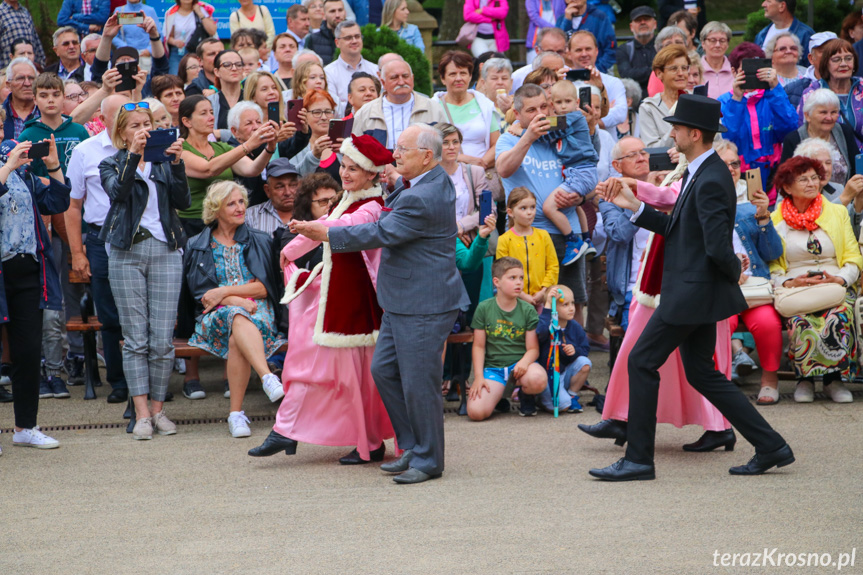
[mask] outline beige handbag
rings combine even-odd
[[[774,303],[774,291],[771,282],[767,279],[756,276],[749,276],[743,285],[740,286],[749,308],[754,308],[763,305]]]
[[[809,314],[839,306],[845,301],[846,293],[846,288],[836,283],[827,283],[815,285],[787,288],[781,287],[774,290],[774,307],[782,317],[790,317]]]

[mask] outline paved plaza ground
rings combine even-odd
[[[58,429],[57,425],[120,424],[121,408],[104,402],[105,386],[96,401],[83,401],[83,388],[72,388],[72,400],[42,400],[39,421],[63,445],[49,452],[12,446],[11,434],[0,435],[0,575],[96,574],[258,574],[579,574],[832,573],[838,568],[769,566],[782,553],[830,553],[834,562],[854,551],[855,564],[839,572],[863,574],[863,388],[854,385],[855,404],[838,405],[819,397],[814,404],[798,405],[785,395],[779,405],[761,410],[787,439],[798,457],[795,464],[759,477],[731,477],[726,469],[747,462],[754,450],[741,438],[734,452],[684,454],[680,445],[698,438],[701,428],[658,427],[655,481],[607,485],[589,478],[587,469],[612,463],[624,453],[609,440],[595,440],[576,430],[576,424],[598,422],[599,414],[589,407],[583,414],[522,418],[512,412],[475,424],[449,410],[445,417],[447,466],[442,479],[413,486],[398,486],[375,466],[343,467],[335,460],[350,449],[301,445],[294,457],[249,458],[245,452],[267,436],[275,410],[255,383],[245,406],[253,418],[251,439],[231,439],[225,423],[192,423],[227,416],[227,400],[221,396],[221,366],[212,359],[201,364],[207,399],[190,402],[179,393],[181,377],[175,373],[171,388],[178,397],[165,408],[170,417],[181,422],[178,435],[136,442],[122,428]],[[768,548],[768,567],[721,567],[722,554],[762,553]],[[12,427],[12,404],[0,404],[0,428]],[[608,371],[600,365],[590,380],[604,389]],[[743,388],[748,395],[757,392],[757,374]],[[591,353],[595,366],[606,362],[607,354]],[[793,392],[793,382],[781,382],[782,394]]]

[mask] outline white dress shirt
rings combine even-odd
[[[347,62],[341,56],[328,65],[324,69],[327,79],[328,85],[334,89],[340,101],[347,101],[349,83],[354,73],[362,71],[370,74],[376,77],[378,70],[377,65],[362,58],[357,66],[353,67]]]
[[[136,173],[144,179],[147,185],[148,191],[148,197],[146,205],[139,224],[139,228],[148,230],[153,237],[163,242],[167,242],[160,216],[159,207],[158,196],[154,180],[151,177],[152,163],[146,162],[143,169],[136,167]]]
[[[110,200],[103,188],[100,175],[99,164],[105,159],[115,154],[117,150],[111,142],[107,128],[97,135],[82,142],[73,149],[67,170],[67,176],[70,180],[71,190],[70,198],[83,199],[84,219],[88,224],[103,226],[110,206]]]

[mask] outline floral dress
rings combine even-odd
[[[188,343],[223,359],[227,358],[233,318],[238,314],[243,315],[254,323],[261,333],[265,349],[265,354],[269,359],[286,341],[275,329],[275,315],[270,301],[265,298],[257,300],[258,306],[253,315],[240,306],[220,306],[203,316],[202,320],[196,324],[195,331]],[[250,282],[255,279],[244,262],[243,251],[245,245],[238,243],[228,247],[213,239],[210,244],[214,257],[217,279],[220,287],[242,285]]]

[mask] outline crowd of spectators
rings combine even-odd
[[[334,227],[380,220],[385,198],[411,181],[410,164],[441,165],[455,191],[453,234],[442,256],[455,257],[469,300],[454,329],[474,329],[473,357],[447,348],[441,394],[455,394],[454,374],[474,370],[467,415],[484,420],[517,398],[522,416],[545,410],[581,411],[578,392],[590,383],[590,351],[609,352],[607,324],[629,329],[631,308],[656,305],[659,296],[642,290],[645,263],[657,249],[651,234],[632,225],[629,213],[599,199],[596,188],[626,184],[670,210],[686,166],[668,121],[683,93],[698,93],[720,102],[725,130],[713,147],[732,173],[738,205],[734,249],[751,264],[739,284],[763,286],[747,311],[723,324],[717,355],[735,380],[761,367],[760,405],[775,405],[783,355],[797,380],[794,400],[813,402],[816,377],[834,402],[853,401],[845,384],[857,375],[860,329],[854,312],[863,260],[859,244],[863,205],[863,174],[857,174],[863,140],[863,21],[856,11],[843,21],[840,33],[813,30],[794,16],[797,0],[765,0],[762,5],[769,23],[752,42],[733,43],[728,25],[707,19],[703,3],[660,2],[659,15],[646,5],[628,14],[632,40],[619,44],[606,3],[592,0],[527,0],[527,62],[518,68],[509,57],[508,0],[466,0],[464,22],[476,26],[468,51],[446,51],[435,64],[442,91],[419,94],[410,64],[397,52],[366,60],[361,27],[370,22],[392,30],[408,45],[428,50],[404,0],[305,0],[287,9],[286,31],[279,34],[267,6],[243,0],[228,14],[201,0],[179,0],[163,15],[139,1],[63,0],[48,59],[31,16],[17,0],[0,1],[0,254],[0,326],[3,332],[0,401],[15,403],[15,444],[50,449],[60,444],[37,427],[38,400],[70,397],[68,387],[84,382],[83,338],[63,327],[77,312],[83,286],[69,281],[70,271],[87,279],[101,327],[99,347],[110,389],[108,403],[134,403],[136,440],[177,433],[165,410],[172,370],[183,373],[182,396],[202,400],[214,386],[200,380],[199,360],[174,358],[177,338],[225,361],[224,378],[215,386],[229,399],[228,428],[235,438],[252,434],[242,405],[253,369],[272,402],[285,397],[276,429],[288,433],[327,418],[327,402],[351,401],[372,410],[374,433],[341,463],[363,463],[383,456],[381,441],[393,434],[367,372],[355,380],[335,370],[317,384],[309,359],[368,362],[375,340],[318,337],[336,293],[326,283],[300,297],[289,272],[324,270],[325,282],[344,266],[361,275],[371,334],[381,310],[373,298],[379,258],[371,249],[353,261],[291,231],[291,223],[321,220]],[[288,412],[318,385],[334,386],[308,413]],[[821,307],[788,304],[795,289],[815,286]],[[173,130],[174,141],[158,156],[147,148],[155,130]],[[272,436],[256,455],[297,448]],[[559,351],[561,387],[553,398],[551,356]],[[219,21],[230,25],[229,43],[216,37]],[[768,59],[755,73],[746,71],[750,59]],[[618,438],[617,422],[597,431]],[[344,400],[338,386],[361,386]],[[409,282],[410,270],[386,270]],[[564,334],[559,350],[549,330]],[[346,348],[338,353],[315,355],[326,348]]]

